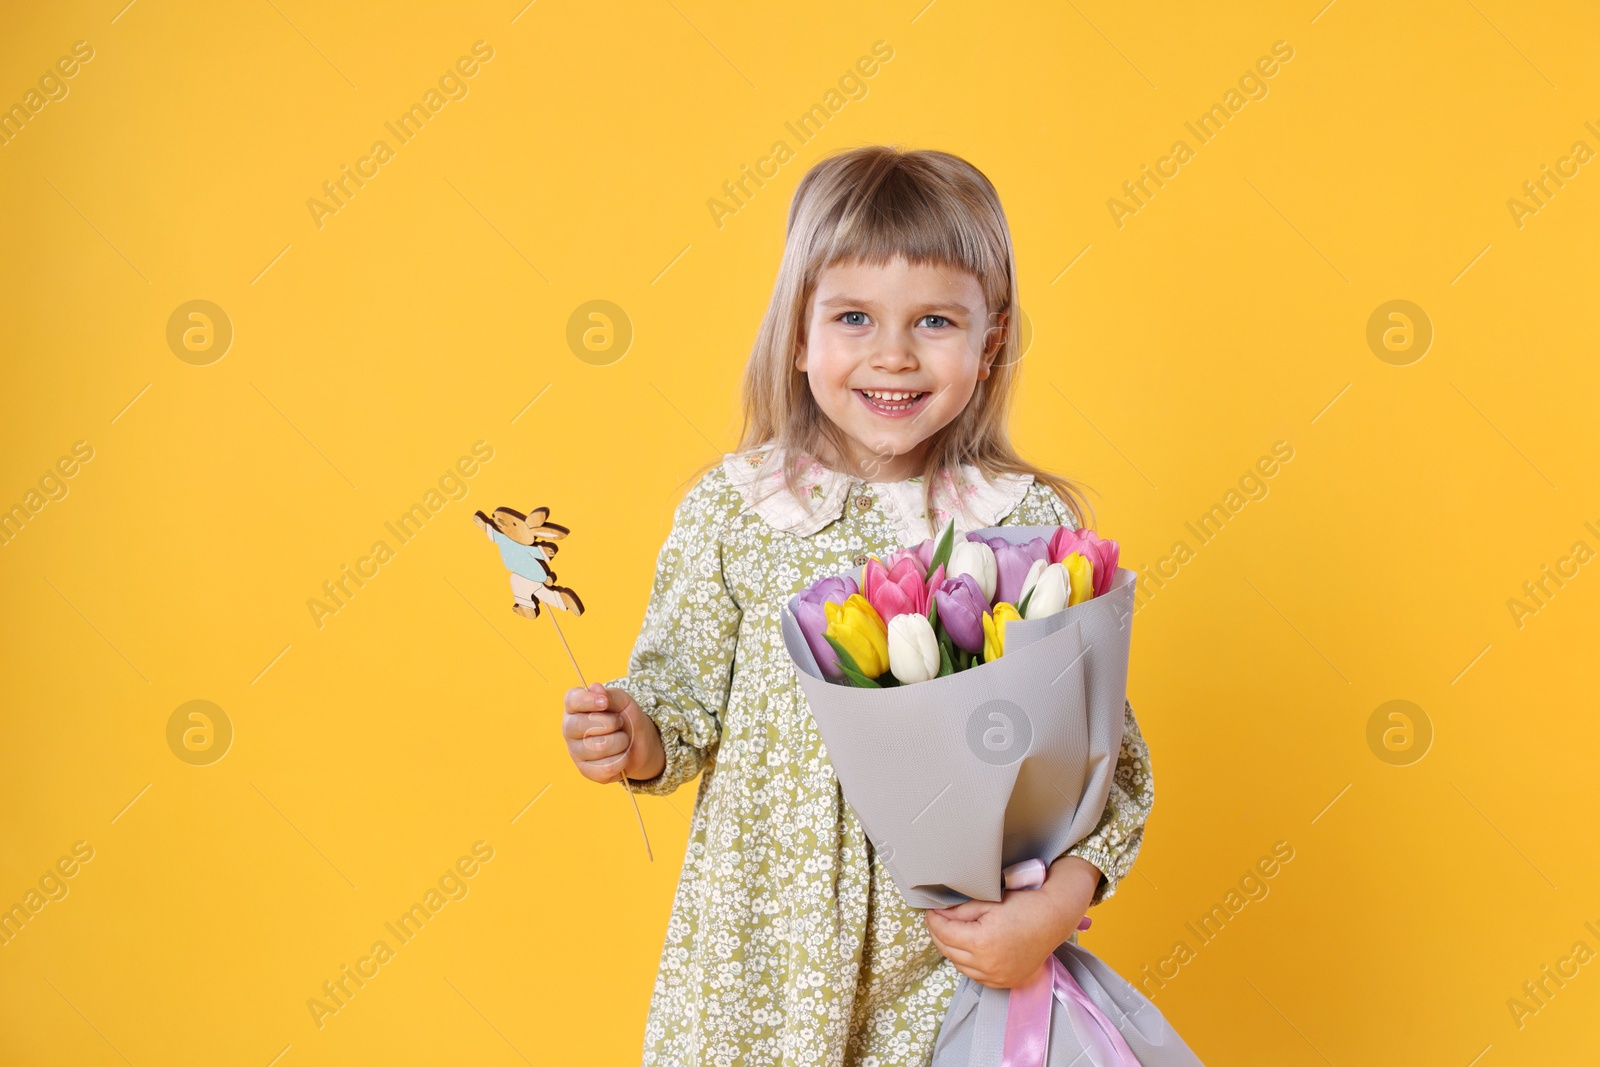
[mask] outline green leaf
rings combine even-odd
[[[942,639],[939,643],[940,657],[941,662],[938,676],[945,676],[954,673],[955,667],[952,661],[949,647]]]
[[[930,627],[934,629],[936,633],[938,632],[937,621],[937,603],[930,593],[928,611],[928,616]]]
[[[876,681],[865,676],[853,669],[845,669],[844,674],[853,687],[872,688],[881,688],[880,684]]]
[[[953,548],[954,534],[954,517],[952,516],[938,536],[928,569],[930,576],[937,567],[948,564],[949,558]]]
[[[879,683],[864,674],[845,647],[833,636],[824,634],[825,639],[836,652],[839,659],[839,665],[846,678],[854,687],[881,687]]]
[[[841,667],[861,674],[860,669],[849,652],[837,639],[830,635],[824,633],[824,638],[835,651]]]
[[[1028,589],[1016,606],[1019,613],[1025,618],[1026,607],[1039,583],[1036,581],[1033,586]]]

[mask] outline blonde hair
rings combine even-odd
[[[742,394],[744,416],[739,452],[773,443],[785,458],[783,485],[795,492],[804,457],[849,455],[840,430],[822,412],[794,361],[807,309],[821,271],[839,262],[882,266],[901,256],[913,265],[935,265],[966,270],[979,280],[990,315],[990,331],[1003,335],[987,378],[979,380],[970,401],[956,418],[933,434],[922,473],[927,514],[934,514],[937,481],[970,463],[989,479],[1001,474],[1029,474],[1055,492],[1082,528],[1093,528],[1093,510],[1080,484],[1027,463],[1010,444],[1007,426],[1021,355],[1016,319],[1019,303],[1013,246],[998,193],[986,176],[966,160],[941,151],[870,145],[839,152],[819,161],[799,181],[789,211],[785,246],[774,290],[745,371]]]

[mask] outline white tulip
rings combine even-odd
[[[1026,601],[1030,592],[1049,564],[1045,559],[1034,560],[1026,575],[1020,591],[1017,597],[1016,603],[1020,604]]]
[[[907,613],[892,617],[887,624],[887,639],[890,671],[899,682],[907,684],[929,680],[937,676],[941,666],[941,657],[935,632],[927,616],[917,613]]]
[[[981,541],[960,541],[953,547],[946,569],[946,578],[954,578],[964,573],[971,575],[978,584],[986,600],[992,601],[997,583],[997,563],[993,549]]]
[[[1031,620],[1045,617],[1061,611],[1067,606],[1070,590],[1070,577],[1064,564],[1056,563],[1046,567],[1036,583],[1023,618]]]

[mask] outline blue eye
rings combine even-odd
[[[946,325],[952,325],[951,320],[944,316],[935,314],[932,314],[924,316],[924,321],[931,319],[939,320]]]
[[[857,311],[845,312],[839,318],[848,320],[852,316],[860,316],[864,319],[865,313]],[[847,321],[846,325],[858,326],[867,324],[863,321],[861,322]]]

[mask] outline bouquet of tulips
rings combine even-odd
[[[784,640],[843,791],[908,902],[917,907],[945,907],[967,899],[1000,900],[1003,867],[1033,858],[1052,861],[1096,827],[1121,747],[1135,574],[1118,566],[1118,543],[1068,527],[994,526],[956,537],[952,521],[936,537],[867,563],[856,572],[822,577],[788,600],[780,619]]]
[[[1099,825],[1123,738],[1135,573],[1118,565],[1118,543],[1069,527],[992,527],[957,537],[949,523],[936,537],[867,563],[858,572],[822,577],[788,600],[780,617],[784,640],[844,795],[902,895],[913,908],[947,907],[968,899],[999,900],[1011,873],[1042,870]],[[992,990],[962,977],[941,1028],[932,1061],[938,1067],[1001,1063],[1195,1067],[1200,1063],[1147,998],[1085,950],[1066,942],[1024,987]]]
[[[830,680],[867,688],[923,682],[995,660],[1004,654],[1004,623],[1015,619],[1042,619],[1108,591],[1119,560],[1119,544],[1087,531],[1058,526],[1049,537],[1035,536],[1020,543],[975,532],[956,541],[951,523],[936,537],[892,554],[887,562],[871,557],[858,580],[850,575],[823,577],[801,593],[793,610],[818,666]]]

